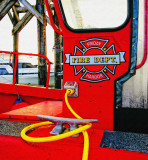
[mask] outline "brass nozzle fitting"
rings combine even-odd
[[[75,89],[67,89],[68,95],[71,95],[75,93]]]

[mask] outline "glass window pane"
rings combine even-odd
[[[25,84],[38,86],[38,68],[37,66],[38,62],[37,57],[25,56],[24,54],[23,56],[19,56],[18,66],[18,70],[19,84]]]
[[[44,65],[46,66],[43,66],[38,67],[38,61],[39,57],[35,56],[31,56],[21,55],[20,57],[19,55],[18,68],[18,80],[19,84],[22,84],[34,86],[39,86],[44,87],[44,85],[39,84],[39,75],[43,77],[40,77],[41,79],[47,77],[48,65],[48,64],[46,65],[46,59],[42,58],[42,61],[44,61]],[[54,65],[52,63],[50,66],[50,73],[49,86],[48,86],[49,88],[54,87],[54,82],[55,84],[54,79],[55,79],[54,76],[54,67],[53,69]],[[41,72],[43,73],[39,73],[39,69]],[[47,67],[47,69],[44,68]],[[46,78],[45,81],[47,80]]]
[[[70,27],[76,29],[88,29],[99,28],[97,29],[104,28],[114,28],[120,26],[126,21],[128,13],[128,4],[127,0],[61,0],[62,4],[62,5],[66,19],[67,22]]]
[[[13,66],[12,64],[13,60],[13,56],[10,54],[1,53],[0,56],[0,83],[12,83],[13,81]]]

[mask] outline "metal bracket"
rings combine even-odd
[[[59,134],[63,133],[63,124],[68,124],[70,127],[70,131],[74,130],[74,129],[78,128],[78,125],[86,123],[98,122],[98,119],[83,119],[67,118],[57,117],[49,116],[41,115],[37,115],[37,117],[48,120],[52,122],[56,125],[50,133],[55,135],[59,135]]]

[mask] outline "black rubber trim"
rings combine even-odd
[[[148,109],[131,108],[117,108],[119,109],[115,109],[114,114],[115,118],[114,129],[117,131],[134,132],[137,133],[144,133],[148,134]]]

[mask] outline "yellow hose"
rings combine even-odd
[[[36,137],[37,138],[33,137],[30,137],[26,135],[26,132],[34,128],[36,128],[42,126],[51,124],[52,123],[48,121],[46,122],[40,122],[42,123],[33,124],[24,128],[21,132],[21,135],[22,139],[23,139],[30,142],[47,142],[54,141],[66,138],[72,136],[81,132],[84,130],[85,130],[91,127],[91,125],[89,124],[82,126],[72,131],[69,131],[69,132],[54,136],[46,137],[40,137],[42,138]]]
[[[89,138],[88,134],[86,130],[84,130],[82,131],[84,138],[84,142],[83,155],[82,160],[87,160],[88,159],[89,145]],[[73,110],[68,101],[68,98],[67,98],[70,93],[71,95],[74,91],[71,89],[67,89],[65,95],[65,101],[68,108],[75,117],[79,119],[84,119],[81,117]],[[92,125],[90,127],[93,125],[90,123],[86,124],[88,125]]]
[[[69,137],[79,133],[82,132],[84,137],[84,142],[83,155],[82,160],[88,160],[89,143],[89,138],[88,134],[86,130],[90,128],[93,125],[90,123],[88,123],[85,125],[84,126],[80,125],[80,127],[74,130],[70,131],[69,132],[54,136],[37,138],[33,137],[30,137],[26,135],[26,132],[34,128],[40,127],[41,126],[53,124],[52,122],[46,121],[48,122],[43,122],[35,124],[33,124],[24,128],[21,132],[21,136],[25,141],[32,142],[48,142],[55,141]],[[67,106],[71,112],[76,118],[81,119],[83,118],[79,116],[71,107],[68,101],[68,98],[67,98],[69,94],[73,94],[74,92],[74,90],[70,89],[68,89],[65,94],[65,101]]]
[[[84,119],[81,117],[73,110],[68,101],[68,98],[67,98],[69,94],[73,94],[74,90],[73,92],[73,89],[67,89],[65,95],[65,101],[68,108],[75,117],[79,119]]]

